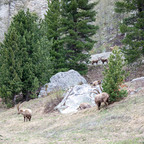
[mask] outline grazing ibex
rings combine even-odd
[[[102,81],[98,80],[96,81],[95,81],[89,84],[93,85],[91,86],[96,86],[101,84],[101,82]]]
[[[20,106],[23,106],[21,105],[23,104],[20,105],[20,103],[17,105],[18,114],[22,114],[24,117],[24,122],[28,120],[30,121],[32,116],[32,110],[28,109],[20,109]]]
[[[78,109],[82,110],[87,108],[91,108],[91,105],[88,103],[82,103],[80,104]]]
[[[101,93],[97,95],[96,94],[95,100],[96,105],[97,103],[98,109],[99,111],[100,109],[101,103],[104,102],[107,107],[109,100],[109,94],[105,92],[103,92]],[[97,94],[98,93],[94,92],[92,93],[96,93]]]

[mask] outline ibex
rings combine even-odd
[[[82,110],[87,108],[91,108],[91,105],[88,103],[82,103],[80,104],[78,109]]]
[[[93,66],[94,63],[98,64],[99,59],[97,60],[92,60],[91,62]]]
[[[110,47],[111,52],[114,48],[115,47]]]
[[[102,81],[98,80],[96,81],[95,81],[89,84],[93,85],[91,86],[96,86],[101,84],[101,82]]]
[[[96,95],[95,100],[96,105],[97,103],[98,109],[99,111],[100,109],[101,103],[104,102],[106,106],[108,106],[109,98],[109,94],[105,92],[101,92],[103,93]],[[95,93],[97,92],[92,92]]]
[[[24,117],[24,122],[28,120],[30,121],[32,116],[32,110],[28,109],[20,109],[20,106],[23,106],[21,105],[23,104],[20,105],[20,103],[17,105],[18,114],[22,114]]]
[[[101,60],[104,65],[105,62],[108,63],[108,59],[104,58],[106,59],[102,58],[101,59]]]

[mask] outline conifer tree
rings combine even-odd
[[[61,23],[62,21],[62,31],[64,44],[64,48],[66,51],[65,57],[67,64],[66,62],[66,67],[68,67],[68,69],[74,69],[78,71],[82,74],[84,74],[87,70],[87,63],[89,59],[89,56],[88,52],[92,49],[95,42],[92,38],[93,35],[95,34],[98,27],[93,24],[95,21],[96,12],[94,10],[96,3],[92,2],[90,2],[87,0],[61,0],[62,4],[61,10],[62,16]]]
[[[42,85],[49,80],[50,77],[52,72],[51,69],[52,67],[50,61],[49,53],[51,46],[51,44],[46,38],[39,34],[38,18],[35,14],[31,14],[29,11],[25,12],[22,10],[18,12],[18,13],[13,19],[4,40],[0,45],[0,80],[0,94],[7,104],[13,104],[13,100],[15,95],[20,93],[21,92],[23,93],[24,99],[28,100],[31,97],[29,96],[34,94],[38,87]]]
[[[127,13],[128,15],[128,17],[124,19],[120,26],[120,32],[126,35],[122,42],[125,46],[122,48],[122,52],[126,55],[125,56],[129,63],[136,61],[136,60],[142,56],[144,56],[144,0],[122,0],[124,1],[120,1],[116,2],[116,6],[115,11],[119,13]]]
[[[42,23],[43,29],[43,31],[46,35],[49,41],[50,40],[52,39],[52,48],[50,52],[51,58],[52,58],[52,62],[54,67],[54,73],[56,73],[61,71],[65,71],[68,69],[65,66],[65,50],[63,48],[63,42],[61,38],[61,23],[60,2],[59,0],[48,0],[48,9],[44,19]]]
[[[121,90],[120,92],[119,88],[120,90],[120,85],[122,84],[125,79],[125,78],[127,75],[126,70],[125,72],[124,67],[126,64],[123,58],[122,57],[121,51],[117,48],[119,47],[115,47],[110,56],[108,60],[108,66],[104,68],[104,73],[103,71],[104,77],[104,79],[102,84],[103,90],[103,91],[108,93],[110,96],[110,102],[113,102],[117,100],[122,97],[126,96],[126,91]]]
[[[16,55],[20,56],[19,46],[18,48],[18,43],[17,43],[20,39],[20,37],[16,34],[16,30],[13,26],[13,28],[9,29],[8,33],[10,34],[5,36],[8,38],[6,40],[5,38],[4,44],[1,44],[0,49],[0,85],[0,92],[1,96],[6,103],[8,104],[12,103],[13,95],[20,92],[22,88],[22,82],[20,77],[22,76],[22,71],[21,67],[22,63],[21,57],[20,57],[16,59]]]

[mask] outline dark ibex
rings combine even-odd
[[[92,60],[91,62],[93,66],[94,63],[98,64],[99,59],[97,60]]]
[[[104,64],[106,61],[108,64],[108,59],[104,58],[101,58],[102,63]]]

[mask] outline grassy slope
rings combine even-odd
[[[23,118],[21,115],[17,115],[17,111],[16,107],[0,113],[0,144],[18,144],[16,143],[23,144],[136,144],[144,142],[144,89],[139,92],[139,93],[129,96],[123,100],[119,102],[109,105],[108,109],[102,108],[99,112],[96,107],[78,112],[79,113],[73,114],[63,115],[56,112],[49,114],[43,114],[44,104],[49,101],[49,97],[42,98],[29,101],[24,103],[24,107],[31,108],[33,111],[33,117],[31,122],[23,122]]]

